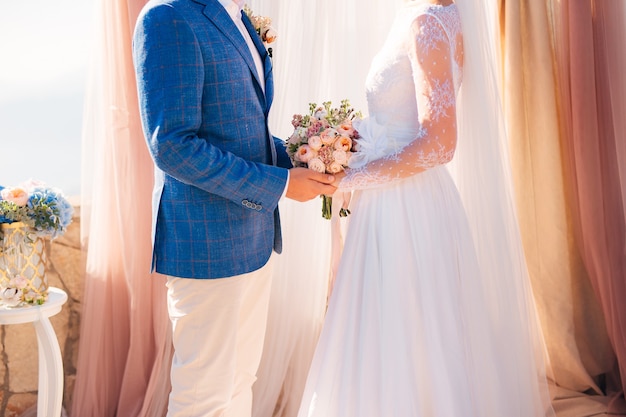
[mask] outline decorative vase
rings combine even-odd
[[[48,280],[46,274],[47,257],[45,251],[45,239],[36,235],[33,229],[21,222],[1,223],[0,262],[0,303],[6,306],[13,307],[24,305],[31,305],[42,304],[46,301],[48,294]]]

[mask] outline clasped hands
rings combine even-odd
[[[307,168],[298,167],[289,170],[289,181],[287,187],[286,197],[297,201],[304,202],[312,199],[320,195],[330,195],[334,194],[341,179],[346,174],[343,172],[332,174],[320,173]]]

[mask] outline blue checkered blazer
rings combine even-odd
[[[266,84],[264,93],[248,46],[230,17],[217,0],[150,0],[138,18],[133,40],[133,57],[136,71],[141,119],[150,152],[155,164],[155,182],[153,198],[153,249],[152,268],[160,273],[180,277],[205,279],[227,277],[253,271],[267,263],[273,249],[280,253],[281,243],[278,202],[284,190],[291,165],[282,142],[269,133],[268,118],[273,92],[271,62],[258,37],[254,39],[265,63]]]

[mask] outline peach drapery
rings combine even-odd
[[[626,407],[623,401],[623,387],[626,380],[626,305],[623,301],[626,294],[626,230],[623,201],[624,184],[620,176],[620,169],[626,161],[618,159],[617,148],[624,144],[624,119],[626,79],[619,69],[619,61],[624,62],[624,25],[626,21],[626,10],[624,2],[609,2],[605,0],[561,3],[557,7],[555,30],[557,45],[558,78],[561,95],[561,109],[564,138],[565,171],[569,180],[570,202],[574,216],[574,226],[576,241],[595,293],[602,307],[608,333],[617,361],[607,375],[603,390],[611,399],[608,406],[608,412],[626,415]]]
[[[162,415],[167,403],[169,388],[170,333],[165,302],[165,286],[162,277],[151,275],[149,269],[151,252],[150,245],[152,166],[140,125],[131,52],[131,37],[136,17],[146,0],[98,0],[95,5],[94,57],[86,93],[83,134],[82,213],[83,224],[82,237],[87,259],[76,378],[70,415],[77,417],[140,416],[153,417]]]
[[[552,365],[556,411],[559,416],[573,417],[625,412],[617,400],[622,390],[614,380],[619,362],[623,374],[626,360],[624,335],[626,331],[626,304],[620,302],[626,295],[624,207],[624,134],[625,78],[617,68],[624,68],[624,3],[599,0],[534,2],[525,0],[499,0],[501,31],[504,99],[511,142],[511,157],[515,175],[519,216],[529,268]]]

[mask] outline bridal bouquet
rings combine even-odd
[[[324,102],[321,107],[314,103],[309,103],[309,114],[305,115],[297,114],[293,116],[292,124],[295,130],[287,142],[287,151],[295,167],[307,167],[318,172],[335,174],[343,170],[347,165],[353,153],[353,145],[355,140],[359,138],[359,134],[352,125],[354,119],[361,116],[361,112],[356,112],[352,109],[348,100],[342,100],[339,108],[332,108],[332,102]],[[332,197],[323,195],[322,214],[323,218],[328,219],[332,218]],[[342,217],[348,216],[349,212],[348,208],[342,208],[338,214]]]

